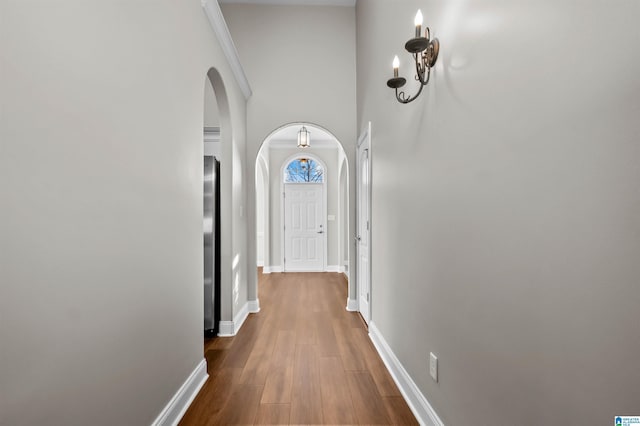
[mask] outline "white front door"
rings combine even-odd
[[[303,272],[324,271],[325,222],[324,218],[323,183],[286,183],[284,193],[285,227],[284,232],[285,247],[284,270],[288,272]]]
[[[357,179],[357,205],[358,209],[357,216],[357,234],[356,238],[357,242],[357,281],[359,310],[365,322],[369,323],[370,317],[370,237],[370,170],[369,141],[367,137],[358,147],[357,156],[358,160]]]

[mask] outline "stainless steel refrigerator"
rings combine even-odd
[[[220,164],[214,156],[204,156],[204,186],[203,213],[204,221],[203,225],[204,255],[204,332],[206,337],[211,337],[217,335],[220,319],[220,203],[220,184],[219,180]]]

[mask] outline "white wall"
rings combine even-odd
[[[349,199],[349,186],[348,181],[349,173],[347,159],[344,152],[341,149],[338,153],[339,175],[339,202],[338,217],[340,230],[338,234],[339,242],[339,264],[343,272],[349,276],[349,245],[353,240],[351,232],[349,228],[349,213],[350,208]]]
[[[247,105],[247,163],[253,167],[260,147],[266,137],[276,129],[288,123],[299,122],[315,123],[328,130],[337,137],[347,153],[349,161],[353,161],[357,129],[354,124],[356,119],[355,44],[355,9],[351,7],[271,6],[239,4],[222,4],[222,9],[248,78],[254,92]],[[255,227],[253,218],[255,213],[255,186],[250,184],[247,200],[251,226],[248,230],[250,248],[254,243]],[[257,290],[255,272],[249,270],[249,298],[253,297],[252,289]],[[352,214],[349,221],[355,221]]]
[[[256,205],[256,224],[257,248],[257,266],[263,266],[270,267],[270,241],[271,237],[270,228],[270,206],[272,202],[271,197],[269,181],[269,176],[270,152],[267,148],[261,150],[256,160],[256,197],[258,201]],[[262,265],[259,264],[262,260]]]
[[[205,83],[204,108],[204,127],[220,127],[220,122],[219,113],[218,109],[216,96],[211,84],[208,79]]]
[[[611,424],[614,415],[639,412],[640,352],[640,191],[640,120],[640,57],[638,53],[640,3],[623,1],[522,1],[518,2],[449,0],[389,2],[384,0],[358,1],[358,125],[373,122],[373,263],[373,321],[446,425],[492,425]],[[442,46],[432,81],[417,102],[401,106],[386,85],[394,53],[400,57],[409,92],[415,87],[404,43],[413,33],[412,18],[419,7]],[[439,357],[440,383],[432,381],[428,373],[428,355],[431,350]]]
[[[0,111],[0,190],[2,206],[0,236],[0,425],[142,425],[151,423],[203,358],[202,143],[204,84],[208,68],[217,67],[225,84],[232,117],[222,135],[228,175],[244,174],[245,104],[198,0],[117,2],[64,0],[55,2],[0,2]],[[228,178],[223,190],[226,200],[223,220],[230,233],[224,252],[228,262],[223,275],[229,283],[238,276],[237,305],[246,301],[246,236],[239,215],[247,183],[241,180],[232,188]],[[228,284],[228,309],[223,314],[231,318],[231,288]],[[231,259],[238,257],[239,264],[232,272]]]
[[[266,199],[269,193],[265,188],[265,171],[261,169],[259,164],[256,170],[256,190],[257,194],[256,201],[256,250],[256,264],[259,266],[265,266],[265,209]]]

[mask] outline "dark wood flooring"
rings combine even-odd
[[[366,328],[358,313],[346,312],[347,284],[343,275],[335,273],[278,273],[266,275],[259,274],[259,293],[261,312],[249,316],[236,337],[207,339],[204,349],[210,377],[181,421],[180,425],[229,425],[233,424],[254,425],[321,424],[344,425],[352,424],[401,425],[413,425],[418,424],[368,337]]]

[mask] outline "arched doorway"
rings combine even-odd
[[[230,144],[232,139],[230,113],[226,91],[221,76],[215,68],[210,68],[207,73],[204,84],[203,143],[203,284],[204,314],[203,323],[205,336],[212,337],[221,333],[221,325],[232,320],[232,301],[231,276],[232,272],[231,257],[231,202]]]
[[[263,273],[285,272],[285,249],[284,204],[282,195],[284,190],[283,170],[290,161],[297,158],[314,158],[323,165],[326,179],[326,220],[322,230],[326,235],[326,256],[322,270],[330,272],[341,272],[348,276],[349,270],[349,176],[347,156],[340,142],[331,132],[316,124],[299,122],[285,125],[275,130],[265,138],[256,157],[256,218],[257,266],[263,266]],[[310,148],[298,148],[297,135],[303,125],[310,131]]]

